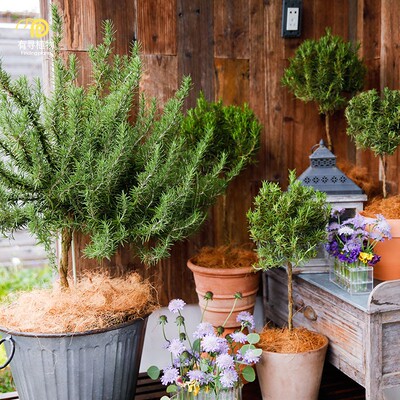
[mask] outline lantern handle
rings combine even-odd
[[[321,139],[319,143],[312,146],[311,151],[311,155],[314,152],[317,147],[321,147],[322,146],[326,147],[323,139]]]

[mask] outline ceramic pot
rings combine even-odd
[[[135,395],[137,378],[139,369],[147,318],[136,320],[110,328],[79,333],[59,334],[46,334],[17,332],[0,329],[9,359],[12,373],[20,400],[131,400]]]
[[[381,256],[381,260],[374,266],[374,278],[383,281],[400,279],[400,219],[386,219],[390,226],[392,238],[389,240],[385,240],[377,244],[374,250],[377,254]]]
[[[256,366],[258,379],[259,382],[263,400],[274,400],[278,399],[291,400],[318,400],[319,389],[321,381],[324,362],[328,345],[328,338],[323,346],[316,350],[301,353],[291,354],[278,353],[263,351],[260,361]]]
[[[215,327],[221,326],[224,323],[232,308],[234,300],[234,295],[237,291],[242,293],[242,299],[238,300],[235,308],[225,325],[226,328],[236,328],[241,326],[236,320],[237,316],[241,311],[246,311],[253,313],[259,286],[260,272],[255,271],[253,267],[233,268],[207,268],[196,265],[190,260],[186,263],[193,273],[201,310],[204,311],[206,304],[203,296],[210,290],[213,294],[213,300],[208,302],[206,309],[204,313],[203,321],[209,322]]]

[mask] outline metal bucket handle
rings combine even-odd
[[[10,342],[11,350],[10,349],[10,354],[8,358],[4,364],[0,365],[0,369],[2,369],[8,366],[12,359],[14,355],[15,351],[15,345],[14,341],[11,336],[7,336],[7,337],[1,339],[0,341],[0,345],[7,341]]]

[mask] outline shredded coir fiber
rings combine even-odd
[[[126,276],[118,278],[112,278],[108,275],[103,273],[96,273],[83,277],[74,288],[72,282],[69,289],[62,291],[57,284],[51,289],[42,289],[19,294],[16,300],[11,303],[0,308],[0,325],[8,329],[22,332],[53,333],[67,333],[82,332],[95,329],[106,328],[138,318],[143,318],[154,310],[157,306],[155,289],[147,281],[143,281],[137,273],[132,273]]]
[[[298,353],[310,351],[318,349],[325,345],[327,339],[322,335],[315,332],[312,332],[304,328],[294,328],[291,332],[287,329],[273,328],[268,328],[266,327],[260,334],[261,339],[257,346],[266,351],[280,353]]]
[[[240,247],[228,246],[220,246],[218,247],[203,247],[199,252],[192,260],[193,263],[202,267],[211,268],[235,268],[250,267],[258,262],[257,254],[254,251],[245,249]]]
[[[385,218],[394,219],[400,219],[400,197],[399,195],[393,196],[386,198],[377,198],[373,199],[363,211],[363,215],[374,218],[378,214],[382,214]]]
[[[349,178],[364,191],[368,198],[372,198],[382,194],[381,185],[380,187],[379,182],[373,181],[370,179],[370,175],[366,167],[362,167],[356,166],[346,161],[339,161],[338,164],[338,168]]]

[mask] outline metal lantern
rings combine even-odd
[[[362,189],[336,167],[336,156],[327,148],[322,139],[319,144],[313,146],[312,153],[309,157],[310,161],[310,166],[297,178],[306,186],[311,186],[320,191],[327,193],[327,201],[334,207],[344,208],[345,212],[342,219],[352,218],[358,212],[363,210],[363,203],[367,200],[367,196],[364,194]],[[328,256],[321,244],[317,257],[311,260],[302,267],[302,271],[311,272],[316,272],[327,271],[329,267]]]

